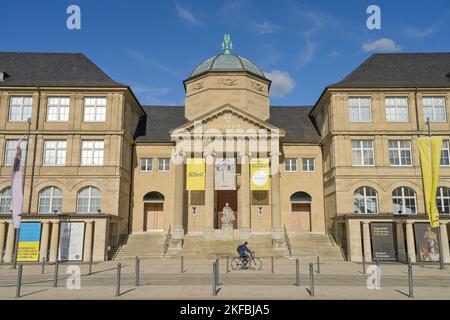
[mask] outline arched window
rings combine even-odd
[[[295,192],[295,193],[291,195],[290,200],[292,202],[311,202],[312,200],[311,196],[308,193],[304,192]]]
[[[416,198],[416,194],[414,190],[408,187],[399,187],[393,191],[392,195],[394,214],[416,214],[417,212]]]
[[[9,187],[7,187],[0,191],[0,214],[9,214],[11,209],[11,188]]]
[[[377,191],[372,188],[367,186],[363,186],[355,190],[354,195],[354,213],[363,214],[378,214],[378,204]]]
[[[446,187],[439,187],[437,190],[436,202],[437,204],[438,212],[441,214],[450,214],[450,188]]]
[[[155,191],[153,191],[148,193],[143,197],[144,202],[164,202],[165,198],[164,195],[159,192]]]
[[[53,186],[43,188],[39,194],[39,200],[38,213],[61,213],[62,209],[63,194],[62,190]]]
[[[78,192],[77,207],[77,213],[98,213],[101,208],[101,193],[99,189],[91,186],[89,186],[82,189]]]

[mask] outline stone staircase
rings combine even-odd
[[[199,258],[223,258],[227,256],[237,256],[236,247],[246,241],[244,240],[212,240],[206,239],[200,236],[186,235],[184,239],[183,249],[173,256],[181,256],[192,259]],[[252,236],[250,239],[246,240],[250,249],[255,253],[256,257],[285,256],[288,250],[274,250],[272,247],[272,240],[271,236]]]
[[[154,258],[163,257],[164,245],[166,238],[166,234],[160,233],[141,233],[137,234],[133,234],[129,235],[127,243],[122,246],[118,251],[113,260],[126,260],[133,259],[137,256],[143,259],[150,258]]]
[[[297,257],[305,259],[309,261],[316,261],[318,255],[321,260],[336,261],[343,261],[344,259],[340,247],[336,244],[331,242],[330,238],[326,234],[308,233],[288,233],[289,239],[291,246],[291,257]]]

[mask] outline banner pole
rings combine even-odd
[[[26,175],[27,161],[28,147],[30,135],[31,118],[28,118],[27,123],[28,121],[27,130],[27,141],[25,149],[24,158],[24,163],[22,187],[22,198],[24,195],[25,183]],[[13,268],[16,269],[17,267],[18,247],[19,243],[20,231],[20,225],[19,228],[15,229],[15,237],[13,255]],[[23,203],[22,206],[23,208]]]

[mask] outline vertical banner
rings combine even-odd
[[[79,261],[83,259],[84,241],[85,222],[62,222],[60,229],[59,256],[59,260],[66,261],[72,260],[75,261]]]
[[[394,236],[394,229],[392,223],[375,223],[371,222],[370,225],[371,232],[372,254],[372,260],[396,260],[396,254]]]
[[[250,164],[251,186],[251,190],[269,190],[270,185],[269,180],[269,158],[256,158],[251,160]]]
[[[23,205],[23,172],[21,168],[22,152],[21,146],[22,142],[22,137],[18,142],[16,149],[16,153],[12,169],[11,176],[11,204],[13,225],[16,230],[20,227],[21,217],[21,213]]]
[[[236,181],[235,177],[236,169],[236,162],[234,158],[216,158],[214,163],[215,181],[215,190],[236,190]]]
[[[20,231],[18,247],[17,260],[19,262],[35,262],[39,261],[39,251],[41,235],[41,222],[27,222],[20,224]]]
[[[436,197],[439,175],[442,142],[442,138],[438,137],[424,137],[418,139],[422,174],[424,190],[426,211],[428,215],[431,226],[434,228],[439,226],[439,214],[436,205]]]
[[[417,257],[417,261],[428,262],[435,262],[439,261],[439,244],[437,234],[432,230],[431,226],[427,223],[414,223],[415,238]]]
[[[186,190],[205,190],[205,158],[187,158],[186,175]]]

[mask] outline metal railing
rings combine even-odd
[[[285,224],[284,226],[284,235],[286,244],[288,249],[289,255],[291,258],[291,245],[288,234],[286,228]]]
[[[167,235],[165,240],[163,252],[163,257],[165,257],[167,253],[168,250],[171,237],[171,224],[168,229]]]
[[[122,246],[127,243],[129,235],[127,234],[121,234],[123,235],[114,236],[109,238],[108,243],[108,260],[111,260],[115,258],[119,251]]]

